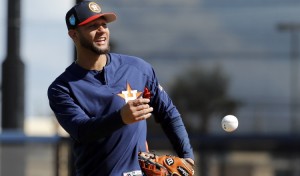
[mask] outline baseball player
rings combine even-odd
[[[77,60],[67,67],[65,71],[55,79],[48,89],[49,104],[61,126],[67,131],[74,142],[74,147],[76,174],[78,176],[120,176],[125,175],[136,176],[143,175],[138,160],[138,152],[147,151],[146,144],[146,134],[147,130],[146,119],[153,115],[164,130],[179,156],[193,162],[194,156],[186,130],[180,115],[167,94],[159,84],[154,71],[150,64],[139,58],[121,54],[111,53],[109,44],[110,34],[107,24],[116,20],[116,13],[103,13],[99,4],[91,1],[83,1],[70,9],[67,13],[65,18],[69,35],[76,47],[77,55]]]

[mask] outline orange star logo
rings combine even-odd
[[[121,97],[125,100],[126,104],[129,100],[134,100],[138,98],[139,98],[142,93],[143,92],[139,92],[136,90],[132,90],[132,89],[129,83],[127,83],[127,89],[126,91],[122,91],[122,93],[116,94]]]

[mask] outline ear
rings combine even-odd
[[[72,29],[71,28],[68,32],[68,34],[70,37],[71,38],[74,40],[78,39],[77,38],[77,34],[76,30]]]

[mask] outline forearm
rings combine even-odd
[[[186,158],[192,158],[190,159],[194,160],[193,150],[191,146],[187,131],[186,130],[184,125],[180,116],[176,117],[171,119],[173,120],[162,122],[161,124],[166,134],[179,157]]]
[[[107,136],[125,125],[122,120],[119,111],[117,111],[109,115],[101,117],[102,118],[92,118],[83,123],[79,124],[78,133],[78,138],[77,140],[81,142],[90,142],[104,137]]]
[[[74,113],[74,110],[73,113],[55,113],[57,119],[60,124],[70,135],[75,141],[80,142],[88,142],[100,139],[110,134],[117,129],[120,128],[125,125],[122,120],[119,111],[115,111],[114,113],[100,117],[89,117],[85,114],[79,111]]]

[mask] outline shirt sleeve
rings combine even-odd
[[[184,158],[190,158],[194,159],[193,151],[192,147],[190,143],[189,137],[183,122],[180,114],[177,109],[168,95],[160,85],[157,79],[153,69],[153,75],[149,85],[150,91],[152,95],[150,104],[154,109],[153,114],[157,122],[160,123],[164,131],[171,143],[178,156]]]
[[[100,118],[98,117],[90,117],[75,103],[74,99],[70,96],[70,92],[66,87],[59,85],[53,85],[49,87],[48,92],[49,104],[61,126],[69,133],[72,138],[78,142],[88,142],[99,139],[108,135],[109,134],[125,125],[122,120],[119,110],[112,113],[104,116]],[[111,128],[106,128],[108,126]]]

